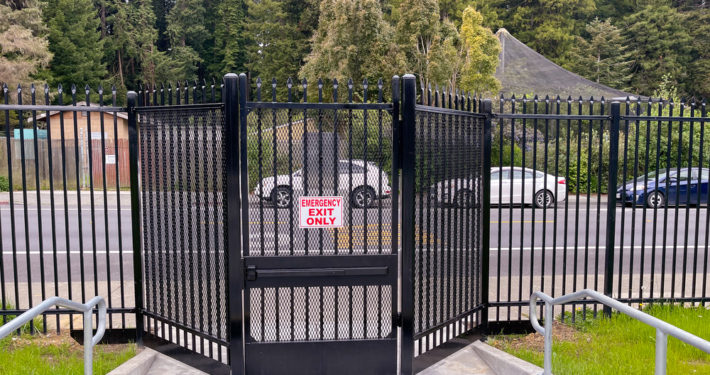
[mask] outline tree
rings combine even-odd
[[[631,58],[634,62],[632,66],[633,76],[631,83],[632,89],[641,95],[649,95],[658,88],[663,76],[668,73],[679,81],[679,89],[684,93],[686,88],[683,84],[688,78],[688,67],[691,63],[692,39],[684,25],[686,17],[667,5],[661,5],[649,4],[624,20],[625,31],[624,35],[629,41],[629,50]]]
[[[35,3],[24,7],[20,10],[14,10],[8,6],[0,4],[0,80],[8,85],[13,93],[18,84],[41,83],[32,77],[47,66],[52,58],[52,55],[48,48],[48,42],[46,36],[47,29],[41,22],[41,10]],[[10,100],[16,100],[16,95],[10,95]]]
[[[335,78],[344,83],[351,77],[357,84],[365,78],[373,79],[373,83],[380,78],[386,79],[395,74],[400,74],[404,69],[404,57],[394,40],[394,30],[382,17],[382,13],[378,0],[325,0],[321,2],[319,25],[311,41],[312,51],[300,73],[313,83],[320,77]]]
[[[104,44],[99,29],[99,20],[90,0],[57,0],[53,16],[49,21],[49,49],[54,55],[51,61],[51,70],[53,76],[50,81],[54,87],[59,84],[69,87],[73,84],[88,84],[94,88],[106,77],[106,68],[102,61]]]
[[[307,42],[298,29],[298,23],[291,19],[283,8],[284,2],[277,0],[263,0],[257,1],[247,0],[248,16],[245,25],[245,33],[251,44],[247,47],[248,61],[246,66],[252,78],[260,77],[267,82],[271,82],[272,77],[277,79],[280,101],[285,98],[286,83],[287,77],[296,77],[301,67],[301,62],[307,50]]]
[[[694,60],[689,68],[690,72],[690,76],[688,92],[697,97],[710,97],[710,9],[701,9],[690,12],[687,19],[687,27],[690,32],[694,49]]]
[[[584,26],[585,17],[592,14],[596,9],[594,0],[535,0],[531,1],[515,0],[510,7],[512,16],[506,21],[506,28],[521,41],[558,64],[563,65],[567,62],[569,53],[575,40],[575,36],[580,34]]]
[[[241,0],[222,0],[217,7],[216,11],[217,15],[215,25],[214,37],[215,41],[213,49],[214,55],[214,60],[209,68],[210,72],[221,75],[232,72],[236,73],[244,69],[245,55],[244,51],[245,47],[243,25],[244,17]]]
[[[169,60],[164,61],[166,64],[164,74],[170,74],[181,80],[195,78],[198,66],[202,61],[198,53],[202,49],[203,43],[206,39],[204,20],[205,11],[202,1],[198,0],[176,0],[169,12],[166,18],[167,24],[166,31],[169,37],[171,47],[168,54]]]
[[[586,31],[590,36],[589,41],[577,36],[577,43],[571,53],[572,58],[569,67],[572,71],[588,79],[607,86],[621,90],[627,90],[628,83],[631,78],[629,55],[626,51],[627,40],[622,36],[621,31],[611,23],[611,19],[602,22],[597,18],[586,26]]]
[[[499,54],[501,50],[500,44],[498,40],[489,29],[482,26],[483,16],[472,7],[469,7],[464,10],[462,23],[460,31],[461,47],[463,51],[462,55],[465,61],[461,72],[461,82],[460,87],[465,91],[472,91],[480,93],[486,92],[495,95],[501,88],[501,84],[494,76],[497,67],[499,63]]]

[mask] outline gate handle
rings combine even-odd
[[[388,266],[372,267],[357,267],[335,268],[310,268],[288,269],[266,269],[257,271],[256,265],[247,265],[247,281],[256,281],[257,276],[264,277],[316,277],[339,276],[363,276],[384,275],[388,275]]]

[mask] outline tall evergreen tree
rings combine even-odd
[[[626,50],[627,41],[618,28],[611,24],[611,20],[602,21],[597,18],[586,26],[586,30],[590,37],[588,41],[581,37],[577,37],[577,44],[572,50],[572,58],[569,66],[570,70],[592,81],[620,90],[627,90],[629,81],[631,77],[630,66],[632,62]]]
[[[196,76],[198,66],[202,61],[198,52],[202,50],[203,44],[207,37],[205,30],[204,21],[205,11],[202,0],[176,0],[169,12],[166,19],[167,23],[167,33],[170,39],[170,47],[168,55],[177,65],[181,65],[182,72],[174,72],[183,79],[190,79]]]
[[[686,17],[667,5],[650,4],[623,20],[625,29],[624,35],[629,41],[629,50],[631,58],[634,62],[632,66],[633,76],[631,83],[632,89],[641,95],[651,95],[658,87],[664,75],[668,74],[676,79],[681,92],[685,92],[686,88],[684,84],[688,79],[688,67],[691,62],[692,40],[684,24]]]
[[[48,24],[50,30],[49,37],[49,49],[54,54],[51,64],[52,77],[51,82],[54,87],[60,83],[68,87],[72,84],[88,84],[92,87],[96,87],[107,76],[106,68],[102,60],[104,53],[103,48],[104,42],[101,38],[100,23],[91,0],[57,0],[53,15]]]
[[[284,99],[286,87],[285,83],[288,77],[297,77],[302,61],[306,52],[307,44],[298,29],[298,20],[292,20],[283,8],[284,3],[279,0],[263,0],[257,1],[247,0],[248,15],[245,27],[245,33],[250,42],[248,48],[248,58],[246,66],[252,78],[260,77],[269,82],[275,77],[279,83],[279,97]]]
[[[697,97],[710,97],[710,4],[708,4],[708,9],[700,9],[691,11],[688,15],[687,22],[687,27],[690,32],[694,49],[694,60],[689,67],[690,71],[690,77],[688,89],[689,93]]]
[[[237,73],[244,69],[245,55],[244,30],[243,23],[244,19],[243,4],[242,0],[221,0],[216,9],[213,52],[214,58],[209,70],[215,74],[223,75],[230,72]]]
[[[569,53],[576,38],[584,28],[586,17],[592,15],[596,8],[594,0],[560,0],[556,1],[542,0],[515,0],[510,4],[506,4],[511,10],[506,18],[505,27],[518,39],[546,57],[561,65],[568,61]]]

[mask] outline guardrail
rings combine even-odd
[[[543,375],[552,375],[552,341],[553,305],[564,304],[587,297],[591,298],[605,305],[655,328],[656,328],[656,346],[655,375],[666,375],[667,355],[667,336],[669,335],[710,354],[710,342],[693,335],[670,324],[633,308],[593,290],[587,289],[556,298],[552,298],[541,292],[534,292],[530,299],[530,320],[535,330],[544,336],[544,368]],[[539,324],[536,311],[538,298],[545,302],[545,329]]]
[[[93,348],[102,338],[105,332],[106,322],[106,303],[103,297],[97,296],[93,298],[86,304],[82,304],[55,296],[47,299],[38,305],[30,309],[21,315],[0,327],[0,340],[47,310],[55,306],[72,309],[83,313],[84,317],[84,375],[92,375],[93,371],[92,367],[93,363]],[[93,307],[98,305],[98,318],[96,335],[92,337],[92,319]]]

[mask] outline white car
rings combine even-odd
[[[540,171],[518,167],[493,167],[491,171],[491,197],[490,201],[492,205],[511,204],[534,204],[538,207],[551,206],[556,202],[564,201],[567,195],[565,179],[544,173]],[[447,204],[454,204],[460,207],[470,207],[474,201],[474,182],[469,179],[454,179],[440,182],[430,188],[430,197],[440,203]]]
[[[391,191],[387,174],[376,165],[370,162],[366,163],[362,160],[340,160],[338,164],[339,179],[338,183],[339,189],[348,189],[351,185],[350,196],[350,202],[356,208],[369,207],[377,199],[384,199],[390,196]],[[299,190],[303,189],[302,176],[302,170],[298,169],[291,175],[279,175],[275,177],[264,178],[255,188],[254,194],[266,201],[273,202],[278,208],[288,208],[293,206],[293,190]],[[327,191],[332,190],[332,185],[323,190]],[[328,177],[324,176],[324,180],[328,182]]]

